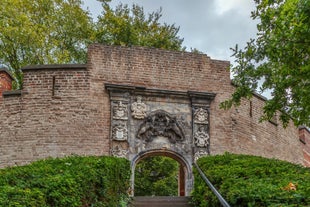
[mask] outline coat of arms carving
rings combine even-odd
[[[113,147],[111,150],[112,157],[113,156],[115,157],[126,158],[127,154],[128,154],[128,150],[124,149],[123,149],[119,146],[115,146],[117,147]]]
[[[194,137],[195,143],[197,147],[207,147],[209,144],[209,136],[207,132],[205,131],[205,127],[201,126],[200,126],[197,131],[194,135]]]
[[[144,140],[148,142],[151,142],[155,137],[160,136],[168,138],[171,143],[177,143],[175,142],[184,140],[184,136],[182,128],[181,128],[176,119],[176,117],[170,115],[166,112],[162,110],[157,110],[146,117],[144,121],[141,125],[139,130],[138,131],[137,137]]]
[[[132,102],[131,108],[132,112],[132,116],[137,119],[144,119],[146,116],[147,107],[145,103],[142,102],[142,98],[141,96],[137,96],[137,101],[133,103]]]
[[[112,131],[112,139],[115,140],[119,141],[123,141],[127,140],[128,134],[128,132],[126,124],[116,124],[118,125],[114,125]]]
[[[194,114],[194,123],[203,124],[208,124],[208,111],[206,109],[200,108],[196,110]]]
[[[199,151],[197,151],[194,155],[194,159],[195,163],[199,158],[206,156],[208,156],[208,152],[201,150]]]
[[[118,104],[113,107],[113,119],[117,119],[126,120],[128,119],[127,114],[127,105],[125,105],[120,101],[119,100]]]

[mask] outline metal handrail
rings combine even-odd
[[[224,207],[230,207],[230,206],[227,202],[217,190],[213,185],[202,171],[198,165],[194,162],[193,164],[197,169],[200,175],[201,176],[208,186],[218,199],[222,205]]]

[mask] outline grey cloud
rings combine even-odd
[[[255,37],[256,31],[256,23],[250,19],[249,0],[243,0],[246,5],[244,6],[237,6],[221,14],[218,13],[216,9],[216,0],[152,0],[123,0],[121,1],[112,1],[113,6],[118,5],[120,2],[129,5],[135,3],[143,7],[146,13],[155,11],[162,7],[163,11],[163,15],[161,21],[170,24],[174,24],[181,27],[180,28],[179,36],[184,38],[184,45],[188,48],[196,48],[203,52],[208,54],[211,58],[229,60],[233,61],[230,59],[231,52],[229,48],[234,46],[236,44],[244,45],[251,37]],[[88,0],[85,4],[93,7],[95,0]],[[101,8],[97,6],[96,8],[90,8],[92,12]]]

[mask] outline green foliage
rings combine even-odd
[[[230,99],[222,103],[222,108],[228,108],[235,104],[239,105],[242,97],[250,98],[252,94],[258,87],[260,81],[262,82],[261,91],[272,90],[272,98],[265,103],[263,120],[269,120],[274,116],[276,112],[281,112],[280,118],[284,126],[292,119],[296,125],[310,125],[310,31],[310,0],[255,0],[257,7],[256,11],[252,12],[252,18],[260,21],[257,26],[258,31],[257,38],[249,41],[244,49],[240,50],[237,46],[233,49],[236,65],[231,69],[235,76],[234,81],[237,87],[235,92]]]
[[[282,161],[253,156],[243,155],[228,154],[206,157],[202,158],[198,160],[198,164],[209,179],[231,206],[245,207],[278,206],[284,207],[287,206],[293,207],[310,206],[310,169],[306,168],[290,163]],[[195,182],[194,184],[193,199],[197,206],[205,207],[206,206],[216,207],[220,205],[217,199],[209,189],[201,178],[196,169],[194,169]],[[296,190],[291,190],[288,185],[291,183],[296,187]]]
[[[126,4],[119,4],[114,10],[107,4],[103,4],[103,12],[98,18],[96,36],[97,42],[114,45],[130,46],[135,45],[151,47],[174,50],[182,50],[181,45],[184,39],[180,39],[177,35],[179,28],[174,25],[162,24],[159,21],[162,15],[161,10],[156,12],[150,13],[146,18],[145,16],[143,8],[135,4],[133,4],[131,8]]]
[[[153,157],[149,157],[142,160],[137,164],[135,171],[135,196],[149,196],[153,195],[160,196],[178,196],[178,174],[179,166],[178,162],[170,158],[161,156],[155,156]]]
[[[68,157],[60,159],[49,159],[35,162],[29,165],[4,169],[0,169],[0,206],[25,207],[25,206],[38,207],[46,207],[51,206],[55,207],[92,206],[118,206],[128,200],[127,192],[129,188],[130,168],[129,160],[110,157]]]
[[[28,65],[47,64],[86,63],[86,50],[88,45],[94,42],[112,45],[123,45],[127,46],[136,45],[152,47],[175,50],[182,50],[181,45],[184,40],[177,36],[179,28],[174,25],[163,24],[159,22],[161,15],[161,11],[150,13],[146,19],[142,6],[134,5],[130,8],[126,5],[121,4],[114,9],[109,6],[109,0],[100,0],[102,3],[102,15],[99,16],[97,21],[93,20],[89,12],[82,9],[83,0],[1,0],[0,9],[0,65],[5,65],[12,73],[16,80],[15,89],[22,89],[22,75],[21,68]]]
[[[93,25],[89,13],[81,9],[81,0],[39,0],[35,1],[29,0],[1,0],[0,27],[0,64],[6,65],[12,72],[17,81],[16,87],[20,89],[22,82],[22,74],[20,68],[27,65],[36,64],[73,63],[85,62],[86,58],[86,47],[92,40]]]

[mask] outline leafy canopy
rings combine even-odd
[[[114,10],[107,4],[103,4],[103,13],[98,17],[98,21],[96,25],[96,40],[100,43],[115,45],[130,46],[135,45],[151,47],[174,50],[182,50],[182,46],[183,39],[179,38],[178,35],[179,27],[177,27],[173,24],[171,25],[165,24],[160,24],[159,21],[162,15],[161,10],[151,13],[146,16],[144,12],[143,7],[133,4],[131,8],[126,4],[119,4]]]
[[[138,163],[135,170],[135,187],[134,191],[136,196],[178,196],[178,178],[179,166],[178,162],[169,157],[157,156],[145,158]]]
[[[160,48],[174,50],[182,50],[181,44],[184,40],[178,37],[179,28],[174,25],[162,24],[159,21],[161,17],[161,10],[151,13],[146,16],[142,7],[135,5],[131,7],[121,4],[114,9],[109,6],[110,0],[99,0],[102,4],[102,12],[98,19],[93,20],[89,12],[82,9],[83,0],[1,0],[0,27],[0,64],[4,65],[10,69],[16,79],[16,83],[15,88],[20,89],[22,86],[22,71],[19,69],[27,65],[36,64],[54,64],[77,63],[85,63],[87,46],[91,43],[95,42],[113,45],[123,45],[125,46],[136,45]]]
[[[17,81],[17,87],[21,88],[22,76],[20,68],[32,64],[44,64],[81,62],[86,59],[86,47],[92,40],[92,34],[93,28],[91,19],[88,12],[81,9],[81,0],[40,0],[36,1],[28,0],[1,0],[0,27],[0,64],[6,65],[12,72]]]
[[[234,81],[236,85],[236,89],[230,100],[223,102],[221,106],[224,108],[228,108],[235,104],[239,105],[242,98],[251,98],[253,92],[258,88],[261,81],[260,91],[272,90],[272,98],[265,102],[263,120],[270,120],[278,112],[280,112],[280,119],[285,127],[292,118],[295,125],[310,125],[310,37],[310,0],[255,0],[256,4],[256,10],[252,12],[252,18],[260,21],[257,26],[258,31],[257,38],[249,41],[244,49],[239,49],[237,45],[233,50],[236,64],[232,69],[234,76]]]

